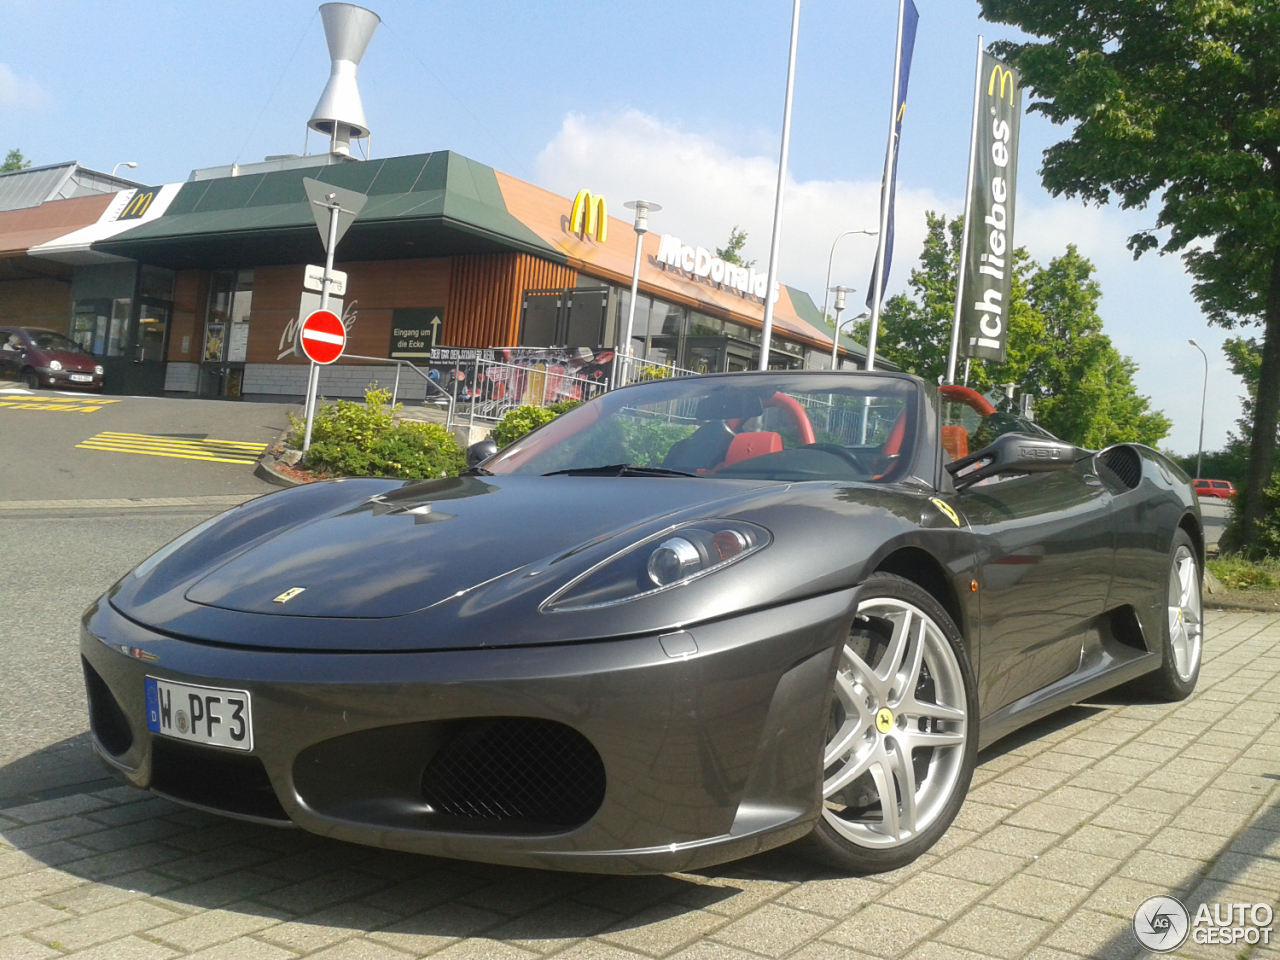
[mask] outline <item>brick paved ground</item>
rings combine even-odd
[[[1180,705],[1129,705],[1118,695],[1064,712],[983,754],[967,804],[940,846],[908,869],[870,878],[847,878],[817,870],[783,850],[692,875],[610,878],[513,870],[389,853],[206,816],[124,787],[108,787],[0,809],[0,959],[70,957],[80,960],[282,960],[304,956],[332,960],[403,960],[407,958],[675,958],[695,960],[764,956],[810,960],[1027,958],[1054,960],[1143,957],[1129,926],[1137,903],[1156,893],[1175,893],[1194,910],[1202,902],[1269,902],[1280,914],[1280,615],[1211,613],[1205,662],[1197,695]],[[1278,960],[1280,949],[1188,945],[1178,952],[1189,957]],[[35,771],[73,763],[87,748],[81,738],[21,763]]]

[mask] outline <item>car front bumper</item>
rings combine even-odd
[[[95,391],[103,389],[104,383],[104,375],[74,371],[52,371],[47,368],[37,369],[37,375],[43,385],[50,388],[61,389],[79,389]],[[89,381],[77,381],[72,379],[73,375],[90,377]]]
[[[85,614],[81,641],[95,750],[126,781],[198,807],[384,848],[519,866],[608,873],[652,873],[688,870],[749,855],[807,834],[820,812],[821,756],[835,655],[855,606],[856,590],[847,590],[691,628],[684,634],[563,645],[401,653],[334,654],[255,650],[188,642],[152,632],[121,615],[104,598]],[[466,724],[495,719],[563,724],[585,737],[604,767],[603,799],[583,823],[554,827],[489,817],[443,817],[423,800],[433,756]],[[255,744],[251,754],[175,740],[148,731],[144,693],[145,677],[250,691]]]

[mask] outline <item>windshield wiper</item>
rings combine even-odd
[[[477,465],[466,468],[466,469],[460,472],[459,476],[494,476],[493,472],[483,468]]]
[[[542,474],[546,476],[571,475],[576,476],[601,476],[612,477],[631,476],[654,477],[697,477],[694,473],[655,467],[646,467],[624,463],[594,467],[569,468]]]

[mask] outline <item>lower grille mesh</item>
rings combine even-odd
[[[548,720],[525,718],[495,718],[470,721],[435,754],[423,775],[424,800],[438,813],[461,818],[495,821],[518,821],[533,825],[569,827],[583,824],[599,809],[605,794],[605,771],[598,753],[585,737],[568,726]]]

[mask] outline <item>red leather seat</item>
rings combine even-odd
[[[744,460],[768,454],[781,452],[783,448],[781,436],[775,432],[744,432],[736,435],[731,442],[723,462],[715,468],[714,472]]]

